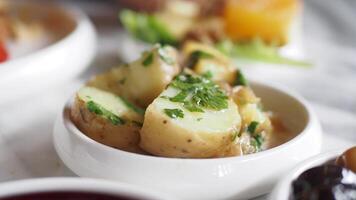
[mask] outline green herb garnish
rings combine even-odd
[[[178,75],[169,85],[181,91],[175,96],[170,98],[171,101],[183,103],[183,106],[187,109],[192,112],[204,112],[203,108],[215,110],[219,110],[226,109],[228,106],[227,96],[224,91],[220,89],[218,85],[217,85],[211,80],[201,76],[195,76],[188,74],[182,74]]]
[[[242,74],[240,70],[239,69],[236,73],[235,84],[234,82],[235,87],[237,85],[247,86],[248,84],[248,82],[244,75]]]
[[[168,54],[166,49],[164,48],[166,47],[159,47],[158,52],[158,53],[160,57],[165,63],[169,65],[173,65],[175,62],[171,56],[169,55]]]
[[[135,112],[141,115],[142,115],[146,112],[144,110],[136,106],[130,102],[126,99],[122,97],[119,97],[121,101],[122,100],[126,106]]]
[[[182,110],[180,109],[164,109],[165,114],[169,116],[169,117],[174,119],[179,118],[183,118],[184,116],[184,114]]]
[[[112,124],[117,125],[121,125],[125,123],[125,121],[121,118],[111,112],[100,105],[94,102],[94,101],[90,101],[86,103],[86,106],[89,111],[94,113],[104,118],[109,120]]]
[[[260,122],[254,121],[252,121],[248,126],[247,130],[250,134],[254,135],[256,130],[259,123]]]
[[[239,132],[238,134],[238,131],[233,131],[231,141],[234,142],[238,136]]]
[[[150,65],[151,64],[152,64],[154,56],[152,52],[150,52],[144,60],[143,59],[142,65],[146,67]]]
[[[213,73],[210,71],[208,71],[204,73],[201,75],[205,78],[209,79],[213,78]]]
[[[254,146],[257,151],[261,150],[262,145],[264,141],[263,137],[262,136],[258,134],[259,135],[257,135],[254,137],[253,138],[251,141],[251,145]]]
[[[303,67],[309,67],[313,65],[305,61],[296,60],[284,57],[278,53],[278,46],[271,44],[269,45],[265,43],[259,38],[255,38],[254,40],[248,42],[242,43],[236,43],[230,40],[225,40],[220,42],[215,45],[216,48],[225,54],[231,57],[235,57],[239,59],[247,59],[276,64],[296,66]]]
[[[141,13],[129,10],[124,10],[119,13],[119,17],[121,22],[125,28],[130,34],[136,38],[149,43],[157,43],[174,45],[177,44],[177,40],[169,31],[165,26],[156,16],[148,14]]]
[[[195,50],[197,51],[193,51],[190,55],[188,60],[187,67],[190,68],[194,67],[199,60],[199,59],[204,58],[213,58],[214,56],[210,54],[200,50]]]

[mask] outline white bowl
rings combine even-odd
[[[269,192],[282,173],[286,172],[299,162],[320,152],[321,146],[321,128],[316,116],[308,104],[297,94],[275,86],[252,83],[253,89],[262,100],[266,108],[279,114],[287,127],[299,134],[291,140],[277,147],[259,153],[237,157],[206,159],[183,159],[156,157],[126,152],[103,145],[89,138],[77,129],[69,118],[69,111],[72,100],[68,102],[56,123],[54,130],[54,143],[57,152],[66,165],[77,174],[84,177],[94,177],[120,181],[138,185],[164,192],[183,199],[244,199],[258,196]]]
[[[284,200],[289,199],[290,191],[292,182],[302,173],[308,169],[313,168],[311,167],[319,166],[333,159],[335,159],[345,151],[346,150],[341,150],[337,151],[334,151],[321,154],[308,159],[298,165],[280,180],[273,190],[269,197],[270,200]]]
[[[87,192],[103,194],[111,195],[120,197],[121,196],[130,197],[133,199],[141,199],[168,200],[173,198],[144,189],[139,187],[126,184],[109,181],[93,179],[83,178],[42,178],[40,179],[33,179],[17,181],[9,182],[0,184],[0,199],[7,197],[11,197],[21,195],[46,192]]]
[[[71,7],[63,7],[63,12],[67,13],[71,22],[74,22],[74,29],[68,29],[69,32],[63,37],[57,41],[54,41],[47,46],[36,50],[30,53],[16,57],[4,63],[0,64],[0,90],[2,93],[0,100],[0,104],[6,103],[32,93],[37,92],[50,87],[56,84],[64,82],[74,77],[84,70],[90,63],[94,57],[96,50],[96,33],[94,28],[88,17],[78,9]],[[38,11],[45,10],[49,13],[51,9],[58,9],[58,7],[54,8],[48,6],[48,10],[43,8]],[[68,30],[66,29],[63,24],[63,29]],[[60,27],[56,27],[60,30]]]

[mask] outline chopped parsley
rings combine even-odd
[[[169,116],[169,117],[174,119],[179,118],[184,118],[184,114],[182,110],[178,109],[164,109],[165,114]]]
[[[250,134],[254,135],[256,130],[259,123],[260,122],[254,121],[252,121],[248,126],[247,130]]]
[[[190,55],[188,60],[187,67],[190,68],[194,67],[199,60],[199,59],[204,58],[213,58],[214,56],[210,54],[200,50],[195,50],[197,51],[193,51]]]
[[[247,80],[241,71],[237,71],[236,73],[235,84],[234,82],[235,87],[237,85],[247,86],[248,85],[248,81]]]
[[[220,89],[218,85],[217,85],[211,80],[201,76],[195,76],[188,74],[182,74],[178,75],[169,85],[181,91],[175,96],[169,98],[170,101],[175,102],[183,103],[184,108],[192,112],[204,112],[203,108],[207,109],[218,110],[226,109],[228,106],[227,96],[224,91]]]
[[[252,146],[254,146],[257,151],[261,150],[262,145],[264,141],[264,140],[262,136],[258,134],[259,135],[257,135],[254,137],[253,138],[251,141]]]
[[[170,56],[165,48],[166,47],[159,47],[158,50],[159,57],[167,64],[169,65],[173,65],[175,62],[171,56]]]
[[[213,78],[213,74],[210,70],[202,74],[203,77],[209,79]]]
[[[144,110],[134,105],[124,98],[123,97],[119,97],[124,103],[126,106],[135,112],[141,115],[142,115],[146,112]]]
[[[90,101],[86,103],[86,106],[89,111],[94,113],[104,118],[109,120],[112,124],[117,125],[121,125],[125,123],[125,121],[121,118],[101,106],[93,101]]]
[[[145,67],[147,67],[153,63],[153,61],[154,57],[153,52],[150,52],[144,60],[143,59],[142,65]]]
[[[234,130],[236,131],[233,131],[231,141],[234,142],[238,136],[239,132],[238,134],[238,131]]]

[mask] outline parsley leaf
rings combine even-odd
[[[240,72],[242,71],[237,71],[236,73],[236,77],[234,85],[236,86],[237,85],[247,86],[248,84],[248,82],[244,75]]]
[[[210,54],[200,50],[195,50],[197,51],[193,51],[190,55],[188,60],[187,67],[190,68],[194,67],[199,60],[199,59],[204,58],[213,58],[214,56]]]
[[[93,101],[90,101],[86,103],[86,106],[89,111],[94,113],[104,118],[109,120],[112,124],[117,125],[121,125],[125,123],[125,122],[123,119],[116,115],[111,112]]]
[[[135,112],[142,115],[145,113],[145,110],[142,109],[136,106],[130,102],[126,99],[122,97],[119,97],[124,103],[126,106]]]
[[[174,97],[170,98],[171,101],[183,103],[183,106],[187,109],[192,112],[204,112],[203,108],[215,110],[219,110],[226,109],[228,106],[227,96],[224,91],[220,89],[218,85],[217,85],[212,81],[202,76],[194,76],[190,74],[183,74],[185,73],[179,75],[171,82],[170,86],[181,91]]]
[[[169,65],[173,65],[175,62],[171,56],[170,56],[165,48],[166,47],[159,47],[158,52],[158,53],[160,57],[165,63]]]
[[[182,110],[178,109],[164,109],[165,114],[169,116],[169,117],[174,119],[179,118],[183,118],[184,116],[184,114]]]
[[[252,121],[248,126],[247,130],[250,134],[254,135],[252,134],[255,134],[256,129],[259,123],[260,122],[254,121]]]
[[[152,64],[154,56],[152,52],[150,52],[144,60],[143,59],[142,65],[146,67],[150,65],[151,64]]]

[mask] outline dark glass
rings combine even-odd
[[[293,181],[292,186],[292,191],[289,199],[292,200],[356,200],[356,174],[350,170],[345,168],[341,166],[333,165],[324,165],[322,166],[314,167],[302,173],[297,179]]]
[[[34,193],[28,194],[18,195],[2,198],[0,198],[0,200],[138,200],[137,198],[133,198],[125,196],[121,196],[96,193],[86,192],[42,192],[38,193]]]

